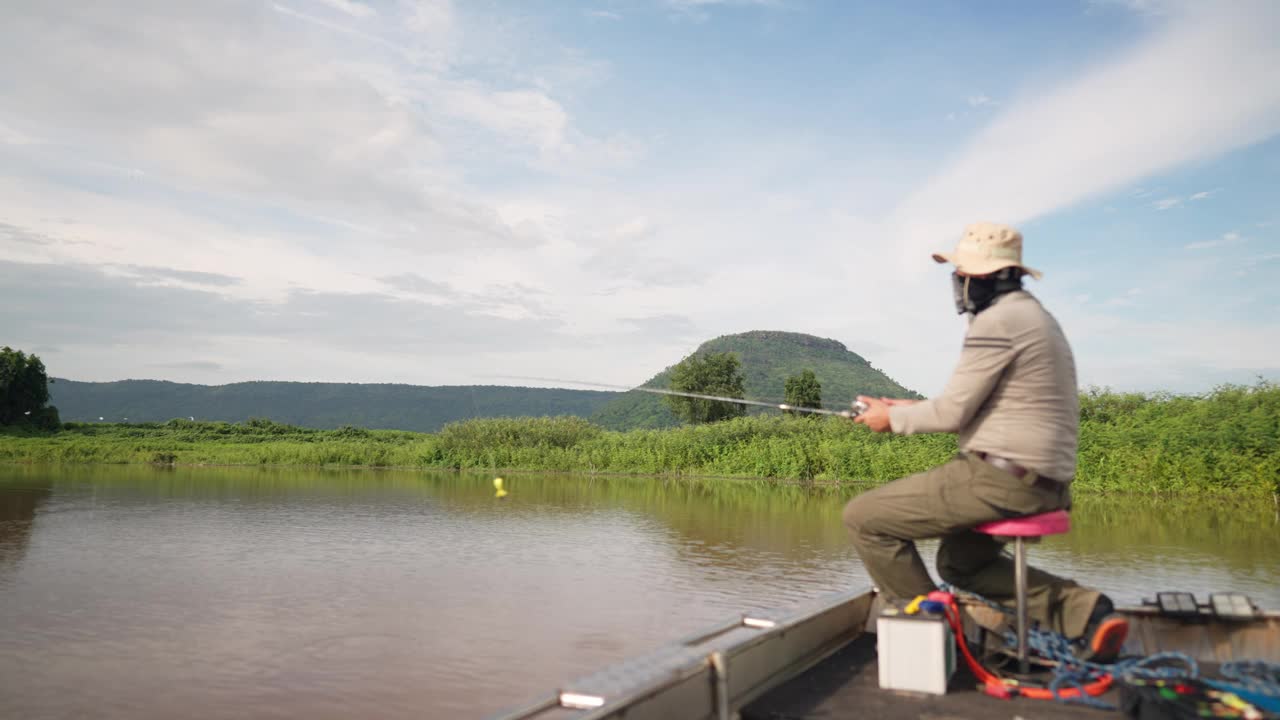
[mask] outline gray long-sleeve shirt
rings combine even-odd
[[[961,450],[982,451],[1005,457],[1052,479],[1065,482],[1074,478],[1078,443],[1079,401],[1074,356],[1058,323],[1029,292],[1017,291],[999,296],[991,306],[973,317],[965,338],[959,363],[941,395],[915,404],[890,407],[891,429],[897,433],[957,432]]]

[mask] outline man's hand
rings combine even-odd
[[[858,396],[857,399],[868,405],[868,409],[854,418],[854,422],[865,425],[874,432],[885,432],[890,430],[889,408],[890,404],[884,400],[865,396]]]
[[[890,406],[905,406],[912,405],[919,402],[919,400],[911,399],[900,399],[886,398],[882,397],[881,400]]]

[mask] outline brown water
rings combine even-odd
[[[838,519],[847,492],[743,482],[515,475],[507,478],[510,497],[495,501],[490,476],[391,471],[0,466],[0,718],[394,718],[481,717],[526,701],[562,682],[757,606],[783,605],[828,592],[868,585]],[[1074,531],[1033,549],[1032,561],[1133,603],[1159,589],[1244,591],[1265,607],[1280,610],[1280,528],[1274,507],[1080,498],[1073,516]]]

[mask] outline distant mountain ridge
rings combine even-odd
[[[808,369],[813,370],[822,388],[821,394],[825,408],[845,409],[858,394],[921,399],[919,394],[902,386],[839,341],[795,332],[757,330],[717,337],[702,344],[691,355],[726,352],[736,353],[741,363],[747,398],[780,402],[785,398],[785,379]],[[621,395],[597,411],[590,419],[608,428],[666,427],[678,425],[679,421],[658,395],[633,391]],[[667,388],[673,365],[661,371],[640,387]],[[766,408],[750,412],[769,412]]]
[[[211,386],[148,379],[90,383],[57,378],[49,387],[52,401],[65,421],[156,422],[178,418],[238,422],[257,417],[299,426],[328,429],[344,426],[435,432],[448,423],[479,417],[570,415],[587,418],[605,427],[618,430],[675,426],[680,423],[658,396],[650,393],[504,386],[419,386],[415,385],[260,381]],[[694,353],[735,352],[741,361],[747,398],[782,402],[786,378],[811,368],[821,384],[824,406],[844,409],[857,394],[918,397],[837,341],[799,333],[776,331],[752,331],[719,337],[702,344]],[[668,387],[670,366],[643,383],[645,387]]]
[[[240,423],[256,416],[298,426],[328,429],[349,425],[368,428],[435,432],[450,422],[479,417],[570,415],[587,417],[616,396],[617,392],[501,386],[418,386],[402,384],[374,384],[259,381],[212,386],[153,380],[129,380],[110,382],[82,382],[56,378],[49,386],[52,404],[57,407],[63,421],[97,421],[99,417],[111,422],[163,422],[177,417]]]

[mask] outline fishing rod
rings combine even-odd
[[[626,391],[638,391],[656,394],[725,402],[771,408],[786,411],[842,417],[851,419],[857,417],[867,410],[869,406],[864,402],[856,400],[852,402],[850,410],[837,410],[796,406],[784,403],[774,403],[723,396],[718,396],[639,386],[633,387],[592,382],[529,376],[503,376],[512,379],[517,379],[580,385]]]

